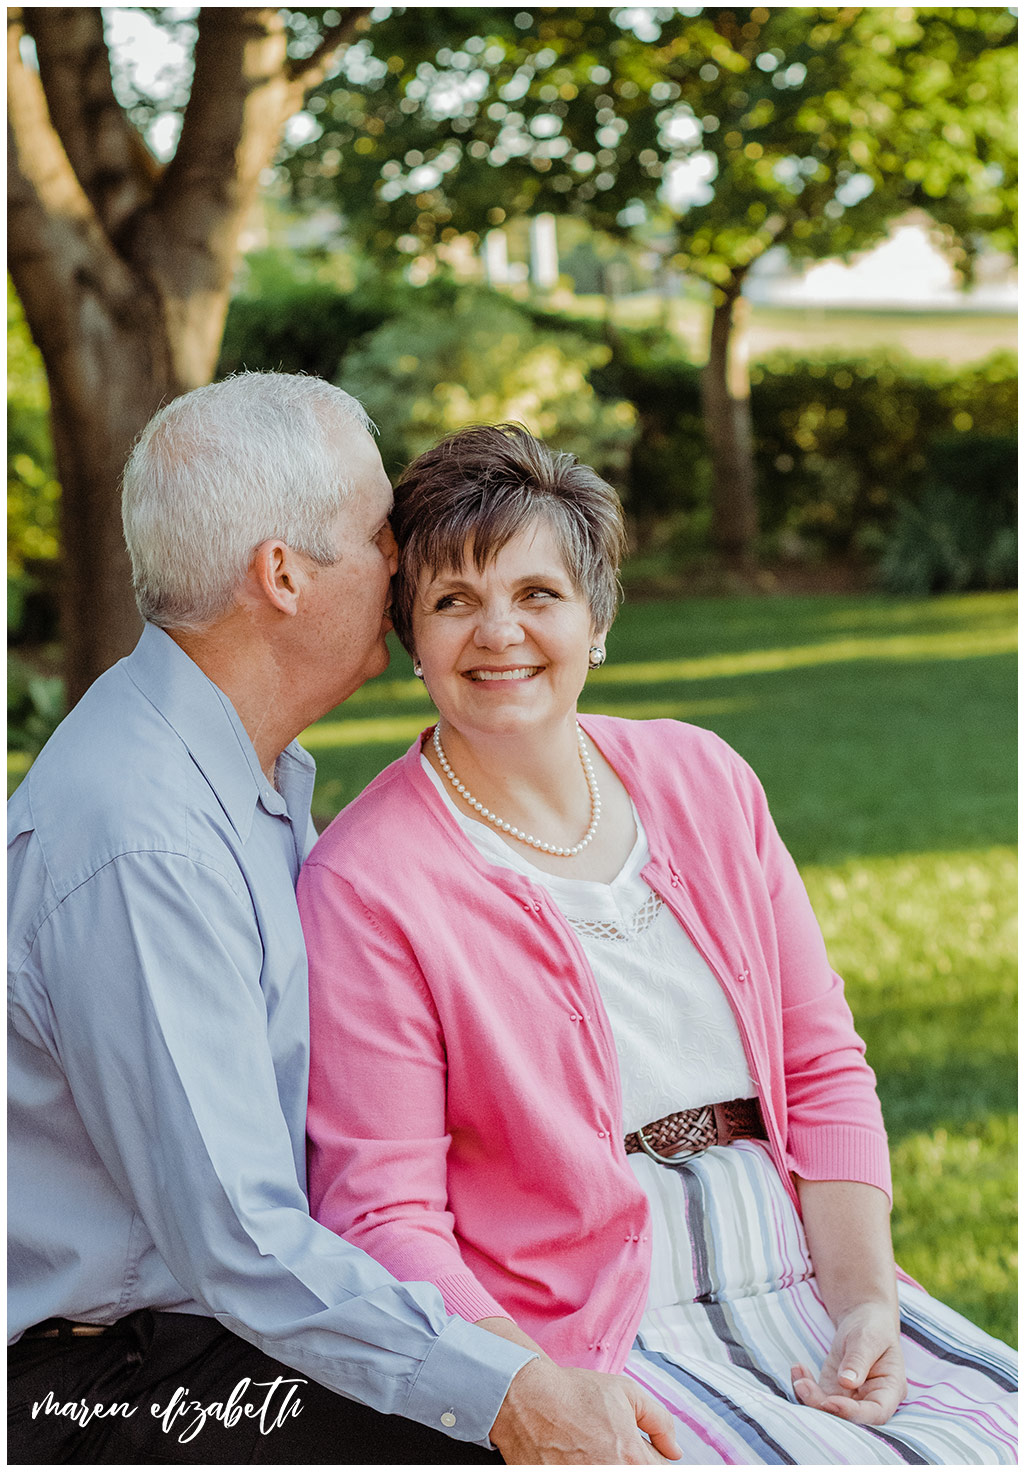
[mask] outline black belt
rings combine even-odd
[[[692,1108],[674,1113],[625,1136],[625,1153],[645,1153],[661,1163],[674,1164],[716,1145],[724,1145],[743,1138],[763,1139],[767,1137],[758,1101],[752,1098]]]

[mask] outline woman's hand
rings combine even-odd
[[[832,1346],[817,1380],[803,1364],[792,1367],[794,1392],[801,1403],[860,1424],[881,1426],[892,1416],[907,1392],[900,1338],[898,1297],[889,1230],[889,1203],[881,1190],[856,1182],[806,1180],[796,1176],[806,1235],[819,1293],[836,1328]]]
[[[906,1394],[906,1380],[897,1319],[889,1303],[866,1303],[850,1310],[838,1320],[832,1346],[817,1380],[804,1365],[793,1366],[792,1373],[794,1393],[801,1403],[858,1424],[882,1425],[893,1415]]]

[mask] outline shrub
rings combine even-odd
[[[1015,525],[1017,465],[1017,446],[1013,437],[966,434],[958,440],[937,440],[929,456],[927,483],[917,501],[903,500],[897,507],[894,523],[879,562],[879,580],[888,592],[907,594],[1012,587],[1016,581],[1017,541]]]
[[[659,332],[616,332],[611,339],[611,355],[606,365],[591,371],[590,378],[598,392],[630,400],[637,414],[637,432],[620,489],[631,524],[635,548],[642,553],[659,531],[706,520],[703,514],[710,496],[710,464],[705,444],[701,412],[699,368],[680,357],[676,341]]]
[[[324,260],[271,249],[247,257],[244,281],[230,304],[217,370],[217,378],[245,369],[309,373],[329,380],[335,375],[341,358],[355,342],[396,313],[402,294],[374,273],[357,282],[337,280]]]
[[[13,287],[8,279],[7,319],[8,335],[7,426],[7,488],[8,570],[18,581],[27,562],[57,558],[58,552],[60,488],[56,478],[49,424],[49,395],[41,357],[33,342]]]
[[[621,478],[635,431],[635,412],[624,399],[599,397],[587,375],[609,359],[609,348],[576,334],[544,330],[508,300],[490,292],[463,288],[446,303],[436,304],[428,298],[365,337],[343,360],[336,382],[360,398],[380,428],[380,446],[386,469],[393,474],[444,434],[474,423],[520,422],[555,448],[570,450],[616,483]]]
[[[1016,367],[1005,355],[979,365],[953,367],[885,356],[844,361],[801,361],[780,354],[753,369],[753,404],[762,532],[769,536],[786,532],[830,555],[860,551],[877,555],[900,504],[918,505],[929,480],[929,465],[935,444],[974,430],[997,434],[1011,432],[1015,421]]]
[[[17,656],[9,655],[7,673],[8,749],[25,752],[33,756],[39,752],[65,714],[64,685],[60,677],[40,675]]]
[[[939,481],[976,508],[983,491],[972,490],[971,472],[987,473],[969,446],[974,439],[1008,442],[1016,423],[1017,372],[1014,358],[1002,353],[980,364],[952,366],[882,354],[845,360],[808,359],[777,353],[751,369],[751,400],[763,554],[771,556],[786,548],[805,557],[857,557],[876,561],[898,516],[909,539],[912,527],[939,513],[939,504],[927,489]],[[711,475],[700,407],[700,369],[685,359],[677,339],[657,329],[629,329],[545,313],[537,318],[555,330],[578,331],[598,339],[608,336],[612,351],[609,362],[589,375],[598,392],[630,400],[637,410],[638,430],[622,490],[642,547],[655,530],[686,555],[699,550],[700,535],[708,526]],[[940,447],[962,441],[968,446],[963,460],[969,474],[952,482],[931,469]],[[1004,579],[1009,546],[1005,517],[998,537],[983,558],[987,577]],[[936,536],[941,542],[951,512],[941,512]],[[919,506],[917,522],[909,513]]]

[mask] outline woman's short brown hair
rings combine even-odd
[[[510,540],[543,515],[555,533],[569,577],[589,605],[595,629],[603,632],[612,624],[620,594],[617,572],[626,545],[621,507],[616,493],[595,471],[568,452],[550,450],[519,424],[467,428],[450,435],[410,464],[396,486],[392,525],[399,549],[399,564],[393,587],[391,617],[402,644],[412,651],[412,611],[417,585],[425,568],[433,575],[461,567],[469,541],[475,565],[480,571]]]

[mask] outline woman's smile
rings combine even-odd
[[[475,682],[522,682],[532,679],[541,672],[544,667],[535,665],[501,669],[486,667],[477,667],[464,672],[466,678]]]

